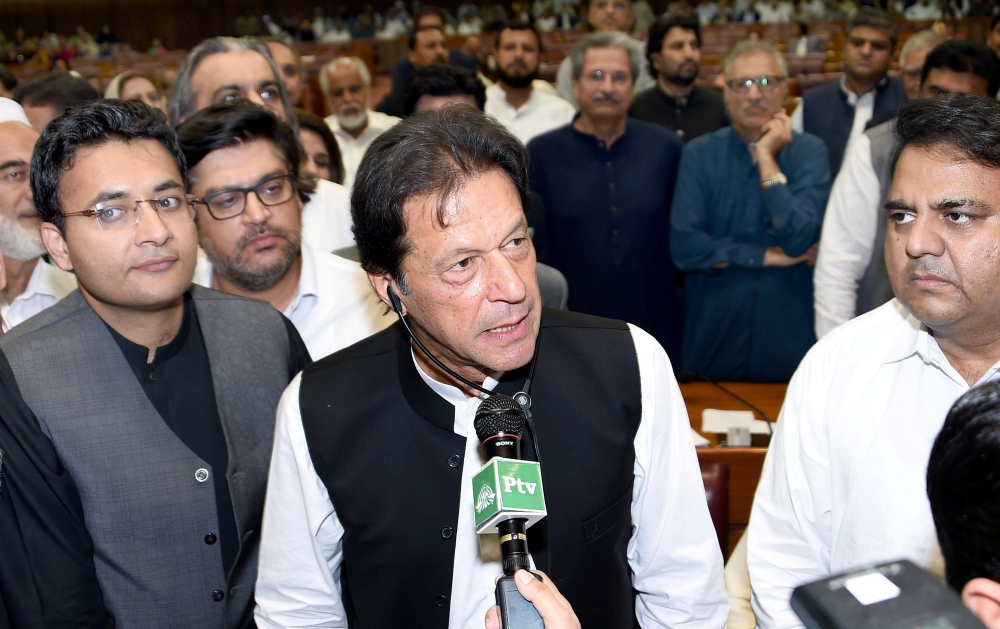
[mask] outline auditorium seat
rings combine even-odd
[[[699,457],[699,461],[709,509],[723,557],[728,556],[729,500],[729,467],[723,462],[714,460],[704,459]]]

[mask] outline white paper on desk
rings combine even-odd
[[[691,433],[692,437],[695,447],[702,447],[710,445],[710,441],[706,438],[701,435],[692,428]]]
[[[709,433],[728,433],[730,428],[748,428],[751,434],[769,434],[768,422],[756,419],[752,411],[735,411],[712,409],[704,409],[702,416],[702,432]],[[772,429],[775,424],[771,423]]]

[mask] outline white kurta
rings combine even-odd
[[[3,332],[7,332],[13,327],[53,305],[77,288],[76,276],[40,259],[35,267],[23,292],[12,300],[9,304],[0,296],[0,316]]]
[[[630,325],[640,368],[642,415],[634,443],[636,455],[631,513],[634,529],[626,552],[637,594],[636,613],[643,627],[723,628],[729,608],[722,577],[722,559],[708,509],[685,406],[665,352],[650,335]],[[265,506],[256,597],[256,621],[261,629],[348,627],[341,597],[340,572],[343,530],[325,486],[313,467],[299,413],[300,375],[289,385],[279,405],[274,447]],[[494,599],[494,578],[502,573],[494,535],[483,539],[474,533],[471,476],[483,466],[482,453],[471,425],[480,399],[468,399],[454,387],[432,381],[417,365],[418,371],[432,389],[455,406],[455,433],[467,438],[455,555],[449,626],[455,628],[480,627]],[[484,386],[491,388],[497,381],[488,378]]]
[[[931,568],[940,557],[924,481],[930,450],[952,403],[970,388],[945,357],[931,334],[895,300],[847,323],[825,336],[810,350],[792,378],[757,490],[748,529],[748,563],[753,593],[752,602],[759,628],[803,626],[788,604],[793,587],[862,565],[904,558]],[[995,379],[999,365],[993,366],[980,382]]]

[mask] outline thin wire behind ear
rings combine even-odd
[[[402,309],[402,305],[399,299],[392,290],[391,286],[387,286],[387,294],[389,298],[391,306],[398,316],[403,317]]]

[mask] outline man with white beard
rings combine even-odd
[[[41,219],[35,207],[29,183],[29,172],[33,149],[40,134],[30,126],[22,107],[10,99],[0,98],[0,248],[3,252],[5,264],[4,275],[6,286],[0,290],[0,318],[3,332],[56,303],[76,288],[75,276],[39,259],[45,251],[40,233]]]
[[[325,120],[336,137],[340,149],[345,171],[344,185],[351,186],[365,151],[374,139],[397,123],[401,119],[370,109],[371,75],[363,60],[356,57],[340,57],[326,64],[320,72],[320,85],[332,112]]]

